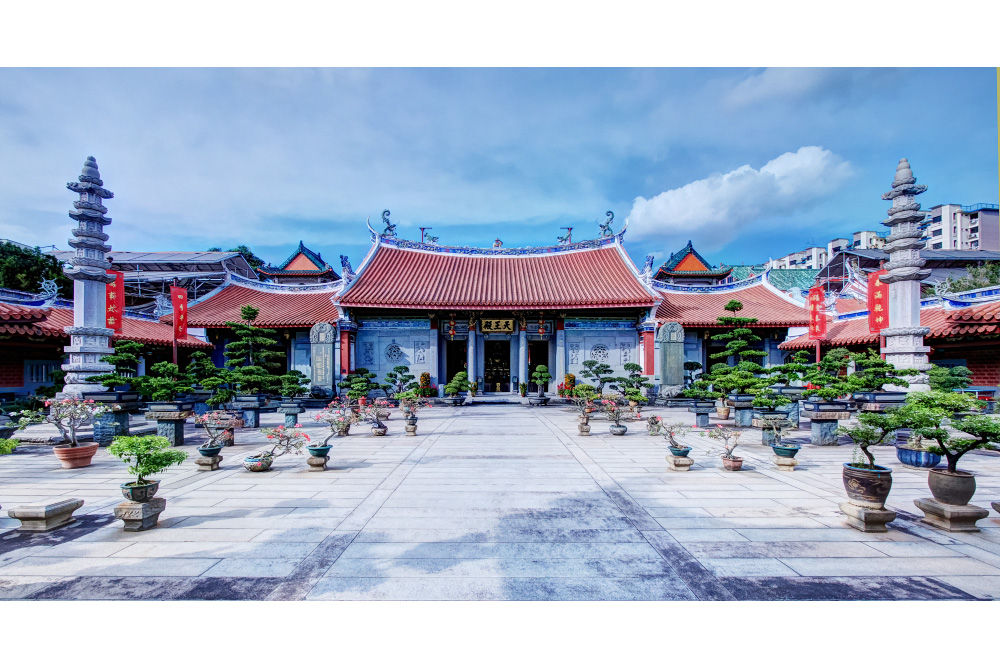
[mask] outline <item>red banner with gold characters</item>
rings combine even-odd
[[[124,295],[124,274],[121,272],[107,269],[106,273],[115,277],[114,281],[106,284],[106,328],[112,329],[117,333],[123,332],[122,323],[122,318],[124,311],[125,300]]]
[[[174,326],[174,339],[179,341],[187,338],[187,294],[186,289],[179,287],[171,287],[170,292],[174,316],[173,320]]]
[[[808,340],[822,340],[826,338],[827,330],[827,320],[824,307],[825,296],[825,292],[823,288],[818,285],[810,289],[808,296],[809,326]]]
[[[877,333],[888,326],[889,287],[880,279],[889,272],[883,269],[868,275],[868,316],[869,332]]]

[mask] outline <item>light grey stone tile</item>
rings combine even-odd
[[[264,530],[258,529],[213,529],[199,528],[195,529],[173,528],[156,528],[140,533],[124,532],[120,526],[109,528],[101,529],[75,539],[79,542],[96,541],[116,541],[139,542],[162,541],[194,541],[207,542],[218,541],[222,542],[241,541],[248,541],[260,534]],[[141,535],[137,540],[137,534]]]
[[[106,542],[86,542],[72,541],[41,549],[31,554],[41,557],[107,557],[119,552],[131,546],[128,541]]]
[[[1000,599],[1000,575],[977,575],[973,576],[936,576],[937,580],[957,588],[976,597],[984,599]]]
[[[683,543],[692,542],[735,541],[747,541],[746,537],[735,530],[731,529],[715,529],[707,528],[705,529],[674,529],[668,530],[670,535],[679,542]]]
[[[962,557],[962,553],[950,547],[933,543],[921,542],[872,542],[868,544],[874,549],[894,558],[921,557]]]
[[[456,529],[442,529],[436,530],[420,529],[369,530],[365,529],[358,535],[357,542],[419,542],[432,541],[483,542],[498,541],[523,542],[637,542],[642,540],[642,536],[635,530],[588,529],[560,530],[547,529],[543,530],[491,530],[475,531]]]
[[[302,559],[315,549],[316,543],[302,542],[278,543],[274,542],[255,541],[251,542],[158,542],[133,544],[114,554],[114,557],[146,558],[181,557],[208,558],[242,558],[273,559],[286,558],[298,560]]]
[[[970,558],[961,558],[881,557],[883,558],[782,558],[782,562],[803,576],[925,576],[1000,575],[1000,569]]]
[[[3,569],[5,575],[72,576],[197,576],[216,563],[218,559],[200,558],[106,558],[84,557],[39,557],[31,556],[12,563]]]
[[[348,546],[340,559],[365,558],[379,559],[402,558],[410,559],[425,558],[452,559],[509,559],[513,558],[532,559],[604,559],[625,561],[640,559],[657,561],[661,559],[659,553],[646,542],[616,543],[582,543],[574,542],[552,543],[470,542],[437,542],[427,543],[387,542],[379,543],[355,541]]]
[[[845,526],[838,528],[814,528],[810,529],[782,528],[775,529],[769,528],[737,528],[739,533],[751,541],[880,541],[919,541],[917,537],[895,530],[891,530],[886,533],[864,533]]]
[[[335,530],[328,528],[279,528],[261,530],[249,541],[256,542],[289,542],[318,543],[322,541]]]
[[[655,519],[661,526],[669,530],[680,529],[721,528],[739,529],[748,528],[822,528],[823,525],[808,517],[763,517],[747,518],[709,517],[668,517]]]
[[[705,567],[715,575],[720,577],[731,576],[797,576],[798,574],[777,559],[769,558],[708,558],[699,560]]]
[[[54,583],[61,581],[65,577],[57,576],[23,575],[8,575],[0,570],[0,600],[8,600],[22,599]]]
[[[269,559],[258,559],[237,557],[223,559],[203,573],[203,577],[288,577],[301,560],[285,558]]]

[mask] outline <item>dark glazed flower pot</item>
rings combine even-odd
[[[627,431],[627,427],[623,425],[617,424],[612,424],[609,429],[612,435],[619,436],[623,436]]]
[[[128,500],[143,503],[150,501],[155,495],[158,489],[159,481],[154,480],[138,486],[131,483],[121,484],[122,495]]]
[[[688,447],[673,447],[668,447],[670,451],[673,456],[682,457],[687,457],[692,448]]]
[[[928,485],[935,499],[945,504],[962,506],[967,505],[975,493],[976,487],[975,477],[970,473],[959,470],[955,472],[949,472],[945,469],[930,469],[928,476]]]
[[[874,469],[856,467],[844,462],[842,475],[844,486],[848,496],[854,503],[864,507],[882,509],[891,489],[892,482],[891,469],[876,465]]]
[[[205,457],[213,457],[219,455],[223,447],[221,446],[216,446],[208,447],[202,446],[197,448],[199,454]]]
[[[778,457],[794,458],[801,447],[797,446],[784,446],[776,445],[771,448]]]
[[[378,427],[373,426],[371,429],[372,434],[375,436],[382,436],[386,435],[388,429],[386,426]]]
[[[332,448],[332,446],[319,446],[315,447],[305,447],[311,456],[318,457],[323,457],[327,456],[329,452]]]

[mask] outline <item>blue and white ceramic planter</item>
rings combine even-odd
[[[896,449],[897,458],[903,464],[909,467],[922,468],[935,468],[941,461],[941,455],[931,453],[925,450],[908,448],[897,446]]]

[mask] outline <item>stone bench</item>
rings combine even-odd
[[[26,505],[7,510],[9,517],[19,520],[21,524],[18,531],[39,532],[49,531],[76,521],[72,515],[74,511],[83,506],[84,499],[69,499],[51,504]]]

